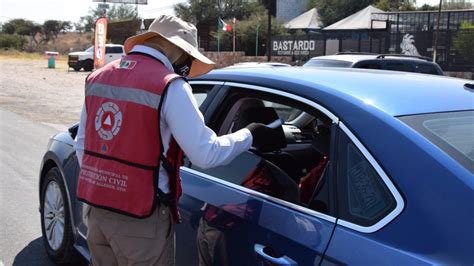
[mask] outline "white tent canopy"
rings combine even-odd
[[[352,15],[349,16],[335,23],[324,28],[324,30],[358,30],[381,29],[386,29],[386,22],[382,21],[374,21],[371,27],[372,19],[372,13],[385,13],[384,11],[370,5],[365,8]]]
[[[308,11],[294,18],[285,24],[284,27],[288,29],[309,29],[307,30],[316,29],[321,29],[322,27],[322,23],[316,8],[313,8]]]

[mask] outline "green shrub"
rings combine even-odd
[[[4,49],[7,48],[7,49],[11,48],[19,50],[22,50],[24,46],[26,43],[26,39],[22,36],[10,34],[6,34],[0,33],[0,48]]]
[[[471,59],[474,55],[473,47],[474,41],[474,25],[467,21],[463,21],[459,30],[456,36],[453,41],[457,54],[461,55],[465,57],[471,57]]]

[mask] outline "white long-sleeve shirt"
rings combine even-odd
[[[178,79],[171,82],[162,105],[160,123],[161,134],[163,141],[165,155],[166,154],[172,134],[177,142],[191,162],[197,166],[204,169],[227,164],[240,154],[249,149],[252,143],[252,136],[249,130],[244,128],[234,133],[218,137],[212,130],[205,125],[203,116],[199,110],[190,85],[182,79]],[[84,150],[85,127],[87,119],[87,114],[85,105],[84,104],[81,114],[78,132],[75,141],[74,147],[80,164],[81,164]],[[131,51],[145,53],[154,57],[161,61],[169,70],[173,71],[172,63],[160,52],[147,46],[137,45]],[[168,176],[163,167],[160,167],[158,184],[160,189],[165,193],[169,193]]]

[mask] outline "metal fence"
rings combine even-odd
[[[272,55],[291,55],[294,61],[305,61],[314,56],[335,54],[341,52],[390,53],[418,55],[432,58],[437,25],[437,12],[430,11],[416,12],[400,12],[376,13],[372,15],[372,25],[380,21],[385,22],[386,29],[353,30],[326,30],[316,33],[309,33],[303,36],[276,37],[272,38]],[[465,39],[474,37],[474,30],[464,30],[460,29],[462,21],[474,24],[474,10],[460,10],[458,11],[442,11],[440,18],[440,25],[437,39],[437,63],[446,71],[463,71],[474,72],[474,43],[471,44],[472,49],[457,50],[454,44],[458,39]],[[307,40],[314,41],[314,45],[309,47],[309,51],[294,49],[294,44]],[[292,49],[288,49],[289,43],[293,44]],[[285,50],[285,41],[287,45]]]

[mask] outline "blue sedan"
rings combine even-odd
[[[351,69],[289,68],[266,67],[217,70],[190,82],[208,126],[220,135],[238,130],[251,122],[270,123],[278,119],[285,122],[274,131],[276,142],[271,150],[251,150],[242,154],[227,165],[210,169],[201,169],[186,160],[181,170],[183,194],[179,204],[182,221],[176,228],[176,265],[245,265],[394,264],[398,265],[439,264],[474,264],[474,85],[472,81],[419,74]],[[70,262],[78,252],[88,259],[89,255],[85,238],[88,226],[82,216],[83,204],[75,198],[78,169],[77,157],[72,147],[77,125],[65,133],[60,133],[51,139],[41,167],[39,191],[43,238],[48,255],[58,263]]]

